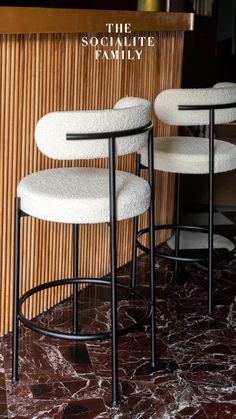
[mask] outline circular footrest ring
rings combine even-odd
[[[21,296],[19,300],[19,313],[18,317],[21,322],[27,327],[35,332],[40,333],[44,335],[61,339],[80,341],[106,339],[111,338],[111,331],[87,334],[80,334],[76,335],[68,332],[64,333],[62,332],[44,328],[37,325],[31,320],[27,319],[23,314],[21,310],[23,305],[25,301],[33,295],[41,291],[51,288],[64,285],[83,284],[93,284],[107,286],[111,286],[111,281],[97,278],[71,278],[67,279],[59,280],[49,282],[32,288]],[[150,316],[152,311],[151,305],[147,299],[135,289],[121,283],[117,283],[117,287],[124,289],[140,298],[146,305],[146,309],[144,314],[142,318],[134,324],[127,327],[122,328],[117,331],[118,336],[125,335],[135,330],[145,323]]]
[[[171,230],[189,231],[196,232],[200,232],[208,234],[208,228],[204,227],[186,225],[164,224],[155,226],[155,231],[170,229]],[[193,258],[188,257],[171,255],[166,254],[155,250],[155,256],[170,260],[176,261],[189,262],[204,262],[208,261],[208,256],[202,257],[191,257]],[[137,240],[136,244],[139,249],[148,254],[150,253],[150,249],[142,244],[138,239],[143,235],[149,233],[149,228],[144,228],[138,232],[137,236]],[[234,246],[232,250],[228,251],[229,255],[234,253],[236,249],[236,241],[232,237],[228,237],[219,233],[220,236],[225,238],[231,242]]]

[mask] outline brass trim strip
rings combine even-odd
[[[133,31],[156,31],[160,32],[181,31],[193,30],[194,18],[194,14],[190,13],[163,13],[153,12],[131,11],[96,10],[76,9],[17,7],[0,7],[0,34],[52,33],[70,33],[91,32],[95,33],[106,32],[106,23],[130,23]]]

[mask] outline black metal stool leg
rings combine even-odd
[[[131,275],[131,282],[130,286],[131,288],[135,288],[136,284],[137,264],[137,241],[138,223],[138,217],[135,217],[133,221],[133,232],[132,251],[132,256]]]
[[[115,170],[115,139],[110,137],[109,142],[109,191],[110,213],[110,243],[111,265],[111,328],[112,350],[112,406],[117,408],[119,395],[118,394],[118,345],[117,322],[117,266],[116,243],[116,193]]]
[[[180,173],[177,174],[177,178],[176,187],[177,187],[176,192],[176,225],[179,225],[180,223]],[[176,229],[175,232],[175,256],[178,257],[179,253],[179,249],[180,233],[179,229]],[[178,270],[178,260],[176,260],[175,263],[174,269],[176,273]]]
[[[78,278],[78,225],[74,223],[73,228],[73,278]],[[73,334],[78,334],[78,286],[77,284],[73,284]]]
[[[148,155],[149,177],[149,181],[151,189],[151,199],[149,213],[149,224],[150,246],[150,298],[152,307],[151,320],[151,367],[155,369],[157,365],[156,356],[156,303],[155,280],[155,232],[154,209],[154,175],[153,152],[153,129],[149,132],[148,143]]]
[[[214,200],[214,109],[211,108],[209,118],[210,123],[209,126],[209,215],[208,226],[209,230],[208,239],[208,252],[209,250],[208,259],[208,311],[211,315],[213,308],[213,274],[214,270],[213,261],[213,228],[214,222],[213,218]]]
[[[132,256],[131,275],[131,285],[130,283],[131,288],[135,288],[136,284],[137,263],[137,243],[138,225],[138,221],[139,217],[137,216],[138,217],[134,217],[133,224],[133,233],[132,252]],[[136,160],[136,169],[135,174],[138,176],[140,176],[140,164],[141,156],[138,154],[137,153]]]
[[[12,357],[12,381],[17,383],[18,379],[18,357],[19,335],[19,322],[18,318],[19,314],[19,265],[20,259],[19,261],[20,251],[20,198],[15,197],[15,223],[14,254],[14,274],[13,297],[13,334]]]

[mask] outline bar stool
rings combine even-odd
[[[31,329],[47,336],[78,341],[111,338],[112,356],[112,406],[118,406],[118,365],[117,352],[118,336],[134,330],[139,325],[134,325],[118,330],[117,323],[117,286],[130,291],[130,287],[117,282],[116,229],[116,221],[135,217],[149,209],[151,245],[150,260],[150,297],[143,321],[151,318],[151,368],[156,366],[155,290],[154,277],[154,223],[153,200],[153,142],[152,125],[150,121],[151,105],[147,100],[131,97],[126,97],[117,102],[114,109],[93,111],[53,112],[42,117],[36,125],[35,134],[37,146],[44,155],[54,159],[92,159],[109,157],[109,169],[83,168],[78,167],[50,169],[33,173],[21,180],[17,188],[17,196],[15,200],[15,227],[14,290],[13,299],[14,303],[13,324],[13,354],[12,377],[13,382],[18,382],[18,327],[20,322]],[[20,239],[20,221],[23,216],[32,216],[42,220],[73,224],[73,278],[53,281],[34,287],[19,297]],[[22,305],[27,299],[43,290],[69,284],[73,287],[73,316],[71,333],[64,333],[47,329],[36,324],[22,314]],[[110,223],[110,246],[111,280],[102,280],[95,278],[78,278],[78,224]],[[78,334],[78,287],[80,283],[111,286],[111,330],[103,333]],[[139,151],[148,142],[149,154],[149,182],[135,175],[115,169],[115,156]]]
[[[212,311],[213,305],[212,291],[213,287],[213,232],[214,222],[213,218],[214,196],[214,173],[226,172],[236,168],[236,146],[230,143],[214,139],[214,124],[233,122],[236,118],[236,84],[230,83],[219,83],[212,88],[198,89],[169,89],[162,92],[156,97],[154,106],[155,112],[160,121],[167,124],[180,126],[203,125],[209,125],[209,139],[205,138],[177,136],[154,138],[154,169],[177,174],[176,209],[176,224],[155,225],[155,230],[170,229],[175,230],[175,255],[169,255],[156,251],[154,255],[175,261],[175,270],[178,270],[178,261],[187,262],[193,261],[208,262],[208,307],[209,315]],[[208,222],[208,228],[180,224],[180,174],[206,174],[209,173]],[[179,256],[179,236],[181,230],[194,232],[198,231],[208,234],[208,257],[195,257]],[[132,258],[131,286],[135,287],[137,247],[148,254],[149,248],[140,243],[139,238],[149,230],[145,229],[138,232],[138,216],[134,220],[133,251]],[[140,175],[140,168],[147,168],[147,150],[145,146],[137,158],[136,174]]]

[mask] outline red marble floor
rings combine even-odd
[[[119,373],[121,400],[120,409],[110,408],[110,390],[111,376],[110,341],[91,342],[86,344],[52,339],[21,328],[20,343],[20,383],[16,386],[11,384],[11,335],[6,336],[0,343],[0,418],[51,418],[56,419],[69,418],[133,418],[137,419],[172,418],[219,419],[236,418],[236,303],[234,299],[236,288],[236,259],[233,255],[230,259],[222,259],[215,267],[215,294],[216,307],[213,315],[207,315],[207,268],[195,263],[188,265],[184,274],[177,278],[173,275],[171,263],[159,259],[156,271],[157,287],[158,367],[156,372],[150,374],[148,364],[150,353],[148,325],[130,335],[119,338]],[[81,294],[79,317],[81,330],[107,330],[110,322],[109,289],[93,287]],[[70,314],[72,301],[67,300],[39,317],[36,321],[48,326],[64,330],[71,330]],[[119,294],[119,325],[129,324],[139,317],[144,308],[142,302],[127,297],[122,290]],[[146,295],[148,291],[148,258],[142,255],[139,259],[138,289]],[[129,279],[129,265],[119,271],[119,281],[126,283]],[[88,295],[90,303],[86,303]]]

